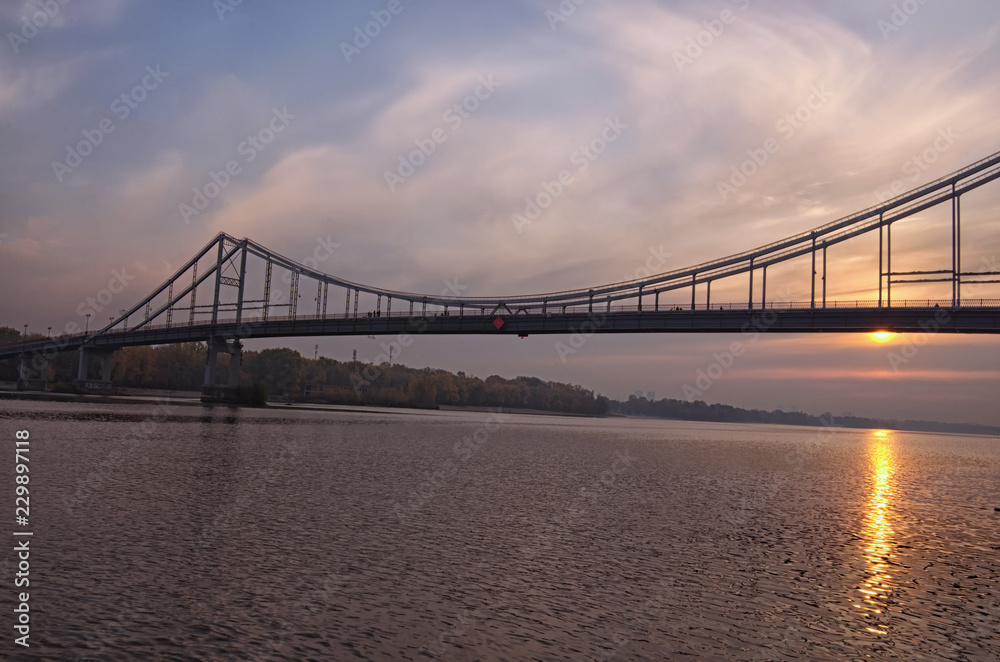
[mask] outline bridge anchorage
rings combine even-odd
[[[32,386],[31,371],[55,352],[80,350],[78,380],[90,389],[111,389],[111,353],[126,346],[205,341],[208,345],[203,398],[208,401],[230,401],[238,384],[242,341],[249,338],[338,335],[396,335],[400,341],[417,334],[481,334],[526,336],[532,334],[671,332],[869,332],[873,331],[918,332],[1000,333],[1000,298],[985,298],[986,286],[1000,282],[996,261],[974,271],[963,266],[962,197],[1000,178],[1000,152],[942,178],[870,208],[761,247],[689,267],[632,280],[583,289],[501,297],[450,297],[388,290],[335,277],[289,259],[249,239],[220,233],[149,295],[99,330],[0,347],[0,360],[20,357],[22,384]],[[893,268],[893,225],[936,207],[943,207],[950,221],[950,257],[936,269]],[[852,267],[852,279],[872,270],[869,295],[847,301],[828,299],[828,252],[845,241],[870,234],[871,251],[866,268]],[[768,299],[768,273],[780,268],[808,281],[808,300],[793,301]],[[899,290],[914,286],[945,288],[943,298],[899,299]],[[733,304],[712,301],[712,286],[730,296],[744,287],[732,278],[747,277],[746,299]],[[102,379],[89,380],[88,366],[95,355],[102,358]],[[231,357],[224,385],[217,383],[219,354]]]

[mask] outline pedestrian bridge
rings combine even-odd
[[[999,283],[1000,270],[993,261],[970,268],[962,261],[962,197],[1000,178],[1000,152],[947,176],[865,210],[757,248],[688,267],[623,282],[556,292],[502,296],[448,296],[396,291],[349,281],[286,258],[251,240],[220,233],[149,295],[99,328],[0,347],[0,359],[20,358],[23,383],[57,352],[81,350],[79,378],[87,382],[90,357],[103,356],[103,379],[89,381],[97,384],[110,383],[110,353],[126,346],[205,341],[210,346],[205,386],[214,388],[216,354],[232,353],[230,387],[238,380],[240,348],[244,339],[305,336],[470,334],[503,335],[625,333],[851,333],[881,331],[899,332],[1000,333],[1000,297],[1000,290],[988,286]],[[871,274],[878,284],[865,299],[829,300],[828,253],[835,246],[865,234],[877,235],[877,273]],[[951,259],[914,269],[913,257],[892,249],[893,226],[932,208],[944,208],[951,240],[938,248]],[[782,282],[768,281],[768,272],[794,261],[812,274],[808,300],[790,301],[772,295]],[[922,283],[945,289],[948,298],[900,298],[899,288]],[[745,278],[745,300],[713,301],[712,288],[722,283],[731,295],[733,278]],[[906,269],[892,266],[905,258]],[[316,305],[302,308],[301,299]],[[973,223],[986,223],[980,214]]]

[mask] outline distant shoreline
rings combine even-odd
[[[431,411],[476,412],[487,413],[498,409],[494,407],[441,405],[433,407],[398,407],[363,405],[338,405],[315,402],[271,402],[261,407],[231,404],[214,404],[202,403],[198,392],[147,389],[144,393],[128,394],[100,395],[27,391],[0,390],[0,400],[132,405],[157,404],[166,401],[173,405],[195,407],[233,407],[256,409],[311,411],[374,414],[401,414],[424,413]],[[869,427],[854,425],[830,425],[828,429],[851,430],[875,430],[880,429],[919,433],[965,435],[991,438],[1000,436],[1000,428],[970,424],[957,424],[929,421],[885,422],[883,426],[872,420]],[[591,419],[610,419],[621,418],[635,420],[670,421],[742,425],[777,425],[785,427],[814,428],[823,426],[801,423],[785,423],[769,421],[707,420],[703,418],[686,418],[639,415],[611,412],[600,416],[565,412],[514,408],[502,410],[510,414]],[[940,429],[927,429],[921,426],[935,425]]]

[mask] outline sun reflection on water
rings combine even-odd
[[[880,430],[873,432],[868,444],[871,487],[867,504],[862,536],[866,544],[864,551],[867,568],[866,577],[859,589],[863,599],[855,605],[868,616],[870,623],[866,630],[872,633],[882,635],[888,634],[888,618],[886,607],[891,586],[890,561],[893,533],[890,510],[893,493],[895,466],[893,447],[893,436],[891,431]]]

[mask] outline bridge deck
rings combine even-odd
[[[1000,306],[986,307],[850,308],[803,309],[645,310],[577,312],[565,313],[500,315],[503,325],[496,329],[497,316],[480,314],[411,316],[399,313],[382,317],[313,317],[249,319],[238,325],[234,319],[217,322],[141,328],[137,331],[109,332],[88,339],[82,334],[0,347],[0,360],[30,353],[76,350],[84,344],[95,349],[116,349],[129,346],[208,341],[211,337],[240,338],[308,337],[366,335],[506,335],[622,333],[815,333],[854,333],[880,331],[903,333],[1000,333]]]

